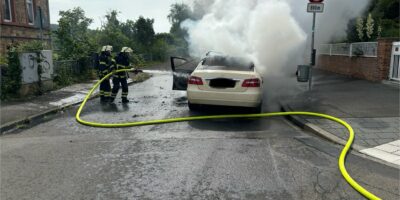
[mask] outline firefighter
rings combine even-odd
[[[120,86],[122,87],[122,93],[121,95],[122,99],[122,103],[129,103],[129,101],[127,97],[128,95],[128,88],[127,79],[129,78],[127,72],[119,72],[114,75],[113,80],[113,87],[112,89],[111,100],[109,101],[113,102],[115,99],[119,90]],[[130,54],[134,51],[130,48],[128,47],[124,47],[120,50],[122,51],[117,55],[115,59],[116,63],[116,70],[126,69],[130,69],[131,68],[129,60],[129,58]]]
[[[99,57],[99,67],[98,74],[100,79],[101,79],[109,73],[110,73],[112,68],[114,68],[115,64],[115,60],[112,58],[111,54],[113,47],[109,45],[102,47],[101,53]],[[105,79],[100,85],[100,101],[103,103],[109,102],[111,97],[111,92],[110,79]]]

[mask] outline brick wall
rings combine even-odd
[[[376,76],[378,60],[377,58],[352,57],[344,56],[339,56],[319,55],[318,58],[317,68],[332,72],[357,78],[375,81],[379,80],[378,76]]]
[[[358,57],[340,56],[318,55],[317,68],[335,73],[353,77],[373,81],[379,81],[388,79],[389,74],[391,57],[392,43],[395,41],[399,41],[399,38],[382,38],[378,40],[378,54],[376,58],[366,57]]]
[[[400,41],[400,38],[381,38],[383,39],[378,39],[378,68],[377,72],[382,81],[383,80],[388,79],[390,68],[391,63],[392,46],[393,42]]]
[[[15,45],[19,43],[32,41],[35,40],[40,40],[40,37],[41,33],[39,29],[24,27],[19,26],[1,25],[0,42],[0,55],[4,55],[6,52],[7,46],[13,44]],[[43,39],[45,43],[46,41],[50,47],[50,31],[48,30],[44,30],[43,33]]]
[[[40,31],[38,24],[32,25],[28,23],[27,15],[26,0],[12,0],[12,22],[5,22],[3,19],[3,14],[0,15],[0,55],[4,56],[6,52],[7,47],[13,43],[17,43],[31,41],[40,39]],[[48,5],[48,0],[33,0],[35,16],[34,15],[35,19],[38,19],[38,12],[36,12],[37,7],[41,7],[42,11],[43,21],[44,19],[43,39],[50,44],[50,34],[49,19],[50,15]],[[1,0],[0,6],[0,10],[3,11],[3,3]],[[34,20],[37,22],[40,20]]]

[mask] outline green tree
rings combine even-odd
[[[176,3],[171,5],[170,12],[171,13],[167,16],[171,24],[170,34],[173,36],[174,40],[174,48],[173,52],[177,55],[183,56],[187,56],[188,54],[188,43],[185,39],[188,35],[187,30],[186,30],[181,27],[181,23],[188,19],[193,19],[193,13],[188,5],[181,3],[182,4]]]
[[[365,41],[370,40],[374,40],[379,37],[400,37],[399,12],[399,0],[371,0],[369,7],[361,16],[357,17],[357,19],[362,19],[363,21],[364,32],[362,30],[362,39],[353,37],[356,35],[361,35],[357,26],[361,26],[359,23],[355,23],[354,19],[350,20],[348,24],[347,35],[348,42]]]
[[[109,12],[105,15],[106,21],[102,26],[99,34],[97,40],[100,45],[101,46],[105,45],[109,45],[113,46],[114,50],[115,51],[119,51],[125,46],[130,46],[132,42],[130,40],[123,32],[122,29],[122,24],[118,19],[118,15],[119,11],[113,10]]]
[[[55,33],[57,37],[57,44],[59,48],[60,57],[64,59],[79,59],[88,56],[95,48],[95,46],[92,39],[90,39],[88,26],[92,23],[92,19],[86,17],[84,10],[78,7],[74,8],[75,9],[64,11],[60,11],[59,14],[61,17],[58,22],[59,22],[59,28]]]
[[[360,40],[358,36],[356,25],[357,20],[358,19],[354,18],[350,20],[347,26],[346,35],[347,33],[347,41],[350,42],[359,42]]]
[[[133,33],[135,41],[137,45],[141,45],[138,47],[144,52],[148,52],[150,51],[149,46],[150,48],[153,44],[155,36],[155,32],[153,27],[154,21],[154,19],[147,19],[141,16],[140,16],[138,20],[134,23],[133,29]]]
[[[187,31],[181,28],[181,23],[187,19],[191,19],[192,13],[192,12],[189,6],[185,4],[181,3],[182,4],[177,3],[173,4],[172,4],[170,9],[170,13],[168,16],[169,21],[172,25],[170,31],[170,33],[176,37],[181,38],[185,38],[183,37],[187,36]]]
[[[172,45],[174,44],[174,40],[173,36],[169,33],[157,33],[155,36],[155,38],[156,40],[161,39],[165,41],[168,45]]]
[[[358,19],[357,17],[356,24],[356,28],[358,35],[359,40],[362,41],[363,41],[364,37],[364,30],[365,30],[364,26],[364,22],[363,18],[359,17]]]
[[[121,23],[121,30],[123,34],[129,38],[135,38],[134,33],[135,21],[131,20],[128,19],[125,23]]]
[[[399,1],[397,0],[373,0],[370,5],[370,8],[368,12],[371,12],[374,17],[374,18],[398,20],[399,14]]]
[[[106,14],[105,17],[107,21],[107,25],[110,26],[114,27],[115,28],[120,28],[120,23],[117,17],[120,12],[116,10],[112,10]]]
[[[368,16],[366,22],[365,28],[366,34],[367,39],[370,40],[373,36],[375,23],[374,25],[374,19],[373,19],[371,14],[368,14]]]
[[[152,51],[153,57],[155,60],[164,61],[167,59],[168,59],[168,55],[174,54],[178,54],[175,52],[173,52],[174,48],[174,39],[172,35],[168,33],[159,33],[155,35],[155,41],[152,47]]]
[[[374,33],[377,38],[378,36],[385,37],[400,37],[399,14],[399,0],[373,0],[369,9],[365,16],[371,12],[372,17],[375,22],[375,33]]]

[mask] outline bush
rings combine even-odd
[[[22,71],[20,66],[19,55],[15,48],[11,48],[9,52],[7,54],[8,65],[6,65],[6,67],[2,69],[1,88],[0,98],[3,100],[10,97],[11,96],[15,96],[21,87],[21,77]]]
[[[399,37],[400,33],[400,29],[399,22],[394,20],[383,19],[381,22],[381,25],[383,30],[381,34],[381,37]]]
[[[86,57],[80,59],[76,61],[72,60],[64,61],[54,61],[55,67],[56,72],[55,70],[56,75],[53,80],[59,87],[62,87],[70,85],[74,83],[77,83],[96,79],[97,77],[96,71],[92,68],[93,63],[90,57]]]
[[[28,42],[20,43],[17,48],[17,52],[21,52],[19,53],[26,52],[36,52],[41,51],[47,49],[49,49],[48,45],[46,43],[39,41],[32,41]]]
[[[141,56],[137,54],[133,54],[130,60],[131,60],[132,65],[134,65],[136,67],[144,67],[145,65],[145,61],[142,56]]]
[[[54,78],[53,80],[57,85],[58,86],[62,87],[67,86],[73,83],[73,75],[70,69],[65,65],[61,66],[57,69],[57,74]]]
[[[0,55],[0,65],[7,65],[8,63],[7,57],[5,56]]]

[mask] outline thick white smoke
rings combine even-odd
[[[323,13],[317,13],[316,42],[320,44],[323,43],[329,42],[333,39],[334,40],[342,39],[346,37],[346,31],[349,20],[357,17],[361,15],[363,11],[365,11],[371,0],[326,0],[323,2],[325,5],[325,9]],[[311,33],[311,26],[312,14],[306,12],[308,0],[284,0],[292,7],[292,15],[302,28],[304,30],[308,33]]]
[[[203,56],[208,51],[212,50],[221,52],[232,55],[245,56],[251,57],[255,62],[259,71],[265,75],[288,73],[294,73],[297,64],[305,64],[309,63],[310,50],[309,37],[310,39],[312,14],[306,12],[308,0],[197,0],[197,10],[201,10],[203,16],[199,21],[187,20],[180,25],[187,30],[189,34],[188,39],[190,52],[192,56]],[[318,14],[317,23],[317,33],[316,38],[317,44],[328,42],[330,39],[344,37],[347,23],[349,19],[356,17],[363,11],[368,4],[369,0],[327,0],[325,3],[325,13]],[[198,9],[200,5],[203,9]]]
[[[190,53],[195,56],[204,55],[205,52],[212,50],[238,56],[248,56],[255,60],[257,68],[263,73],[272,73],[273,66],[283,66],[289,59],[287,55],[290,51],[300,46],[306,39],[306,35],[291,15],[291,10],[289,5],[285,1],[229,0],[216,0],[208,10],[210,11],[199,21],[195,21],[187,20],[181,25],[188,30],[189,36],[188,40],[189,44]]]

